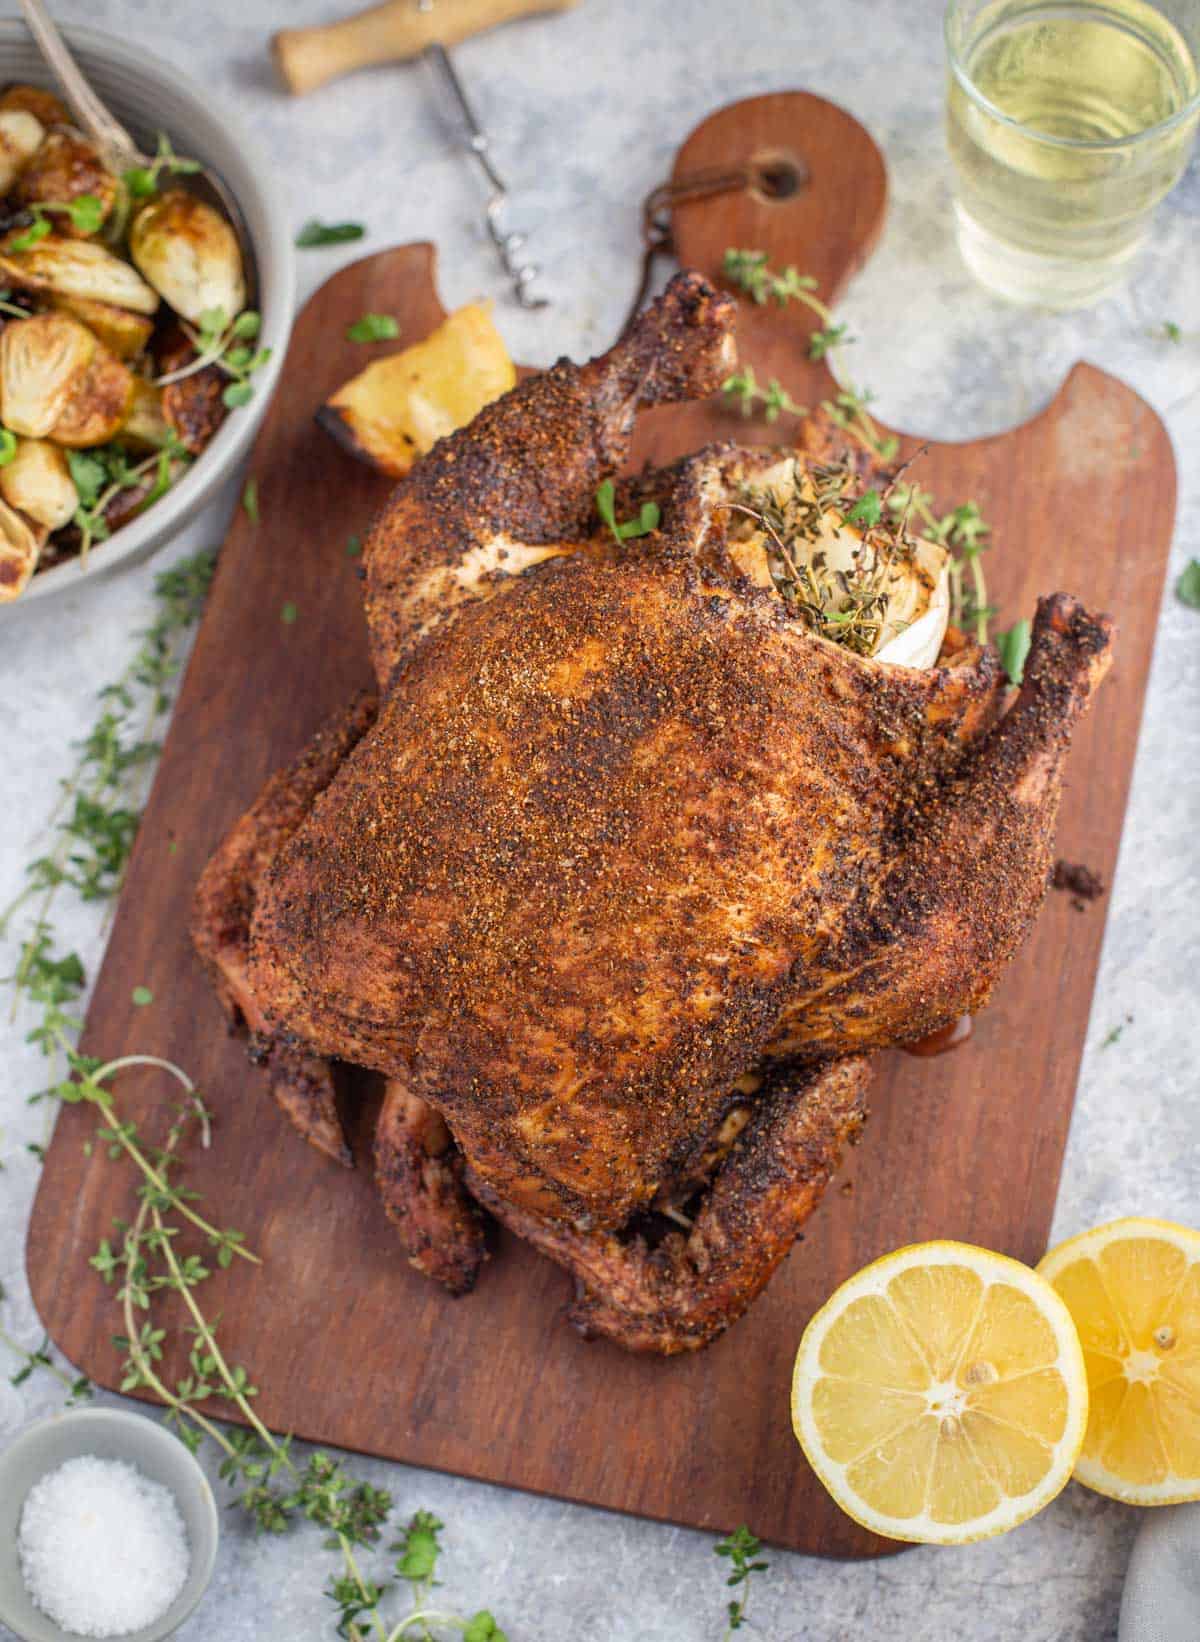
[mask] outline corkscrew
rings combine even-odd
[[[272,50],[283,81],[294,94],[304,93],[360,67],[424,57],[443,75],[465,123],[468,148],[479,164],[491,191],[485,208],[485,227],[520,305],[528,310],[546,307],[549,300],[532,291],[540,273],[538,266],[522,257],[526,237],[505,227],[510,190],[492,158],[490,138],[477,116],[447,48],[472,34],[523,15],[570,9],[578,0],[386,0],[381,4],[328,26],[281,31],[273,37]]]

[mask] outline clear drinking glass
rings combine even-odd
[[[1017,301],[1069,308],[1092,302],[1120,283],[1150,229],[1154,208],[1176,183],[1186,165],[1200,116],[1200,0],[952,0],[944,24],[948,58],[947,135],[957,175],[957,238],[966,264],[985,285]]]

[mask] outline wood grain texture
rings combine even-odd
[[[430,247],[413,245],[366,259],[336,275],[306,307],[253,458],[262,522],[234,521],[179,702],[89,1014],[85,1048],[108,1057],[135,1050],[171,1056],[195,1074],[217,1114],[212,1149],[189,1155],[188,1180],[265,1257],[264,1269],[217,1274],[211,1292],[228,1355],[251,1365],[266,1422],[308,1438],[647,1516],[725,1531],[744,1519],[767,1539],[813,1553],[864,1556],[892,1549],[842,1516],[806,1468],[789,1432],[788,1373],[802,1325],[835,1284],[872,1257],[917,1238],[963,1237],[1033,1261],[1045,1248],[1105,920],[1103,902],[1081,913],[1055,894],[968,1046],[938,1061],[881,1057],[867,1135],[766,1296],[714,1348],[694,1358],[650,1362],[577,1340],[561,1319],[567,1279],[525,1247],[503,1237],[473,1296],[453,1301],[406,1267],[364,1168],[349,1176],[305,1148],[279,1116],[239,1043],[229,1038],[184,933],[191,888],[212,847],[261,784],[369,674],[350,533],[361,532],[389,489],[318,433],[311,416],[324,395],[373,353],[343,340],[345,324],[366,310],[396,313],[410,342],[440,319]],[[995,528],[988,579],[1007,618],[1031,612],[1036,593],[1064,587],[1120,619],[1115,668],[1071,752],[1059,836],[1060,852],[1112,878],[1173,518],[1174,468],[1167,436],[1152,410],[1123,384],[1081,363],[1039,417],[1001,437],[930,447],[919,476],[947,505],[974,497]],[[726,244],[757,246],[815,273],[833,296],[879,232],[886,192],[881,159],[860,127],[832,106],[800,94],[757,99],[706,121],[681,152],[679,170],[785,149],[803,157],[812,182],[788,201],[729,196],[679,213],[681,258],[714,274]],[[130,1214],[133,1184],[125,1166],[82,1152],[93,1118],[70,1107],[61,1112],[31,1222],[27,1262],[36,1305],[57,1344],[103,1385],[118,1379],[111,1296],[85,1263],[114,1216]],[[806,362],[806,316],[742,306],[742,356],[810,404],[830,390],[826,369]],[[787,439],[787,425],[768,430],[706,404],[648,418],[640,453],[659,456],[716,438]],[[169,1092],[159,1079],[131,1073],[120,1082],[120,1107],[155,1130]],[[353,1122],[356,1151],[365,1158],[373,1105],[363,1099]],[[154,1003],[134,1008],[135,985],[151,987]]]

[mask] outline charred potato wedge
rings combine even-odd
[[[0,96],[0,112],[21,111],[31,114],[46,128],[72,123],[70,113],[56,94],[41,87],[20,83],[7,87]]]
[[[134,268],[92,240],[76,240],[52,233],[25,251],[12,251],[10,238],[0,249],[0,281],[28,291],[104,302],[142,315],[153,315],[159,304],[158,294],[141,279]]]
[[[7,504],[53,532],[70,522],[78,506],[78,496],[66,457],[60,447],[48,441],[36,439],[20,439],[13,459],[0,469],[0,495]]]
[[[79,449],[105,444],[115,437],[125,423],[130,410],[134,391],[134,378],[128,367],[106,348],[97,342],[87,369],[72,385],[60,414],[49,431],[49,437],[62,446]]]
[[[53,308],[69,314],[87,326],[100,342],[119,358],[128,361],[136,358],[148,348],[154,327],[151,319],[106,302],[50,292],[48,299]]]
[[[333,394],[316,414],[317,423],[357,457],[383,473],[399,478],[441,438],[470,422],[485,405],[509,391],[517,382],[514,365],[491,319],[490,304],[474,304],[455,311],[426,340],[370,364]]]
[[[205,313],[219,310],[230,320],[242,311],[247,297],[239,242],[229,222],[201,200],[181,189],[171,189],[144,205],[133,220],[129,235],[130,252],[139,271],[176,313],[196,325]]]
[[[40,147],[45,129],[35,116],[19,109],[0,110],[0,194],[8,194],[22,171]]]
[[[74,319],[59,313],[44,313],[8,323],[0,335],[0,420],[9,430],[24,437],[40,438],[50,433],[64,411],[71,395],[86,375],[98,345],[91,333]]]
[[[26,206],[68,203],[83,195],[92,195],[101,202],[105,219],[111,211],[117,197],[118,181],[104,165],[96,148],[82,137],[67,131],[52,131],[45,139],[21,172],[16,191],[17,202]],[[66,238],[87,238],[91,236],[74,227],[66,213],[55,213],[55,232]]]
[[[0,501],[0,602],[11,602],[24,591],[36,567],[41,550],[49,533],[43,528],[35,528],[31,522],[5,502]]]

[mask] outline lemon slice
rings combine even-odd
[[[1061,1243],[1046,1255],[1038,1268],[1064,1299],[1080,1335],[1089,1382],[1091,1414],[1076,1471],[1077,1480],[1112,1498],[1145,1505],[1200,1499],[1200,1232],[1157,1219],[1121,1219]]]
[[[1007,1531],[1045,1506],[1066,1485],[1080,1450],[1087,1421],[1087,1378],[1078,1338],[1067,1307],[1045,1280],[1014,1259],[969,1245],[943,1240],[904,1248],[872,1263],[841,1286],[807,1325],[796,1359],[792,1400],[793,1428],[813,1468],[844,1512],[873,1531],[892,1538],[931,1543],[963,1543]]]

